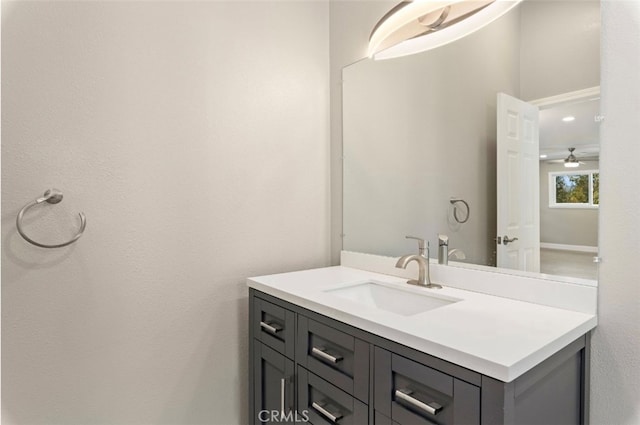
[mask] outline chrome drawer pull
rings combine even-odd
[[[329,361],[333,363],[337,363],[342,360],[343,360],[343,356],[335,356],[331,355],[326,352],[324,347],[313,347],[311,351],[314,355],[318,356],[323,359]]]
[[[399,399],[404,401],[419,409],[424,411],[432,415],[436,415],[444,408],[437,403],[433,402],[427,404],[413,397],[411,397],[412,391],[404,389],[400,389],[395,391],[395,396]]]
[[[331,421],[331,422],[336,423],[342,418],[342,415],[338,413],[334,414],[333,414],[324,408],[325,404],[326,403],[322,403],[313,402],[312,407],[320,413]]]
[[[260,324],[261,328],[275,335],[283,329],[282,327],[276,324],[270,324],[263,321],[261,321]]]
[[[285,394],[287,377],[281,379],[280,393],[281,401],[280,405],[281,417],[284,418],[285,416]]]

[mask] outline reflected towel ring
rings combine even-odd
[[[70,240],[66,242],[58,244],[43,244],[35,241],[26,235],[22,228],[22,222],[23,216],[27,210],[36,205],[46,202],[50,204],[56,204],[62,201],[63,197],[62,192],[56,189],[50,189],[45,192],[43,197],[38,198],[24,206],[17,215],[16,223],[18,232],[26,241],[36,246],[44,248],[57,248],[69,245],[77,241],[82,236],[86,226],[86,217],[83,213],[79,213],[81,223],[80,224],[80,228],[77,234]]]
[[[453,206],[453,215],[457,223],[463,224],[467,222],[469,218],[470,214],[470,209],[469,205],[466,201],[462,199],[453,198],[449,201]],[[461,203],[465,205],[466,209],[466,216],[463,220],[458,216],[458,212],[457,203]]]

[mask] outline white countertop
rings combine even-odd
[[[407,285],[405,279],[342,266],[324,268],[257,277],[248,279],[248,286],[353,326],[505,382],[512,381],[596,326],[597,318],[593,315],[448,287],[441,289],[428,289]],[[325,291],[368,281],[373,281],[396,285],[399,289],[416,292],[425,292],[431,296],[456,299],[460,301],[410,316],[404,316],[343,298]]]

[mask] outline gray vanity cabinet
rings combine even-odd
[[[250,288],[250,327],[249,418],[251,424],[270,423],[308,423],[319,425],[548,425],[588,424],[589,364],[589,334],[584,335],[511,382],[503,382],[362,330]]]

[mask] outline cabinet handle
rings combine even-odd
[[[285,394],[287,377],[285,377],[281,379],[280,386],[280,392],[281,402],[280,404],[281,418],[285,418]]]
[[[331,355],[327,353],[323,347],[313,347],[311,351],[314,355],[318,356],[323,359],[329,361],[333,363],[337,363],[343,359],[343,357],[338,355],[336,356]]]
[[[312,407],[333,423],[337,423],[342,417],[342,415],[338,413],[334,414],[330,412],[324,408],[325,404],[324,402],[319,403],[317,402],[312,402]]]
[[[261,321],[260,324],[261,328],[275,335],[282,330],[282,327],[276,324],[270,324],[263,321]]]
[[[425,403],[413,397],[411,397],[412,391],[404,389],[400,389],[395,391],[395,396],[399,399],[404,401],[419,409],[424,411],[432,415],[436,415],[444,408],[436,402]]]

